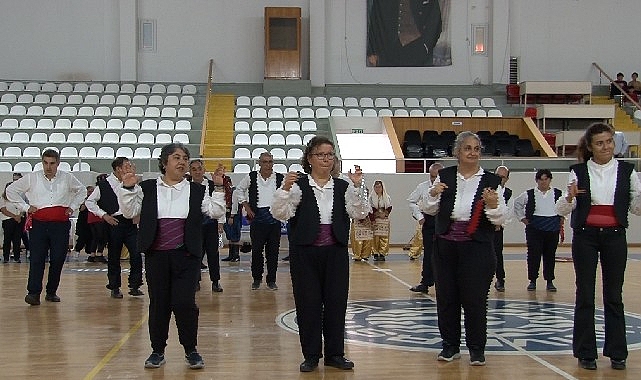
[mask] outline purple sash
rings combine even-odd
[[[167,218],[158,219],[158,224],[156,238],[152,245],[151,249],[157,251],[175,250],[184,244],[184,237],[185,219]]]
[[[321,224],[319,233],[316,239],[312,245],[315,246],[327,246],[336,244],[336,241],[333,235],[332,228],[332,224]]]
[[[451,221],[448,231],[444,234],[440,235],[440,237],[446,240],[459,242],[464,241],[468,241],[472,240],[471,236],[467,232],[468,227],[470,223],[469,221]]]

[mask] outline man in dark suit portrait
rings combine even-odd
[[[368,29],[367,66],[392,67],[399,66],[414,67],[433,66],[434,49],[442,31],[441,9],[438,0],[369,0],[368,5]]]

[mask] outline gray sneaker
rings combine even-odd
[[[252,290],[258,290],[260,287],[260,281],[253,281],[251,287]]]
[[[205,365],[203,360],[201,356],[197,351],[193,351],[188,355],[185,356],[185,360],[190,369],[200,369],[204,368]]]
[[[269,282],[268,281],[267,286],[270,290],[278,290],[278,287],[275,282]]]
[[[148,358],[145,362],[144,368],[158,368],[167,362],[165,360],[164,353],[159,353],[153,352]]]

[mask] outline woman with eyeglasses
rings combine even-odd
[[[290,172],[286,175],[281,188],[275,192],[271,209],[273,216],[282,221],[290,221],[290,268],[300,339],[304,360],[299,367],[301,372],[311,372],[318,366],[319,358],[324,355],[324,365],[346,370],[353,369],[354,363],[345,358],[344,345],[345,321],[349,282],[349,262],[348,249],[350,218],[363,219],[369,214],[369,203],[360,197],[358,189],[362,180],[362,172],[358,166],[348,176],[352,183],[332,176],[335,157],[334,144],[327,137],[315,136],[307,145],[302,160],[302,165],[305,173]],[[324,351],[322,346],[323,338],[325,343]]]
[[[470,364],[474,366],[485,365],[484,351],[487,339],[487,298],[496,265],[493,248],[495,226],[504,223],[508,210],[503,197],[503,188],[499,186],[501,179],[496,175],[479,167],[482,148],[480,138],[472,132],[466,131],[458,134],[453,147],[453,154],[457,159],[458,165],[441,169],[437,178],[424,196],[423,212],[435,216],[435,232],[436,238],[433,256],[435,275],[438,323],[442,341],[442,350],[436,359],[448,362],[460,358],[461,330],[461,307],[464,311],[466,344],[470,354]]]

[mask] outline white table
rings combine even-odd
[[[607,122],[615,117],[615,104],[543,104],[537,106],[537,127],[539,120],[542,120],[543,126],[542,130],[544,134],[546,130],[546,118],[571,119],[601,119]]]
[[[540,94],[563,95],[589,95],[589,103],[591,104],[592,83],[588,81],[525,81],[520,83],[519,82],[520,90],[520,99],[522,98],[524,103],[527,104],[527,98],[528,94]]]

